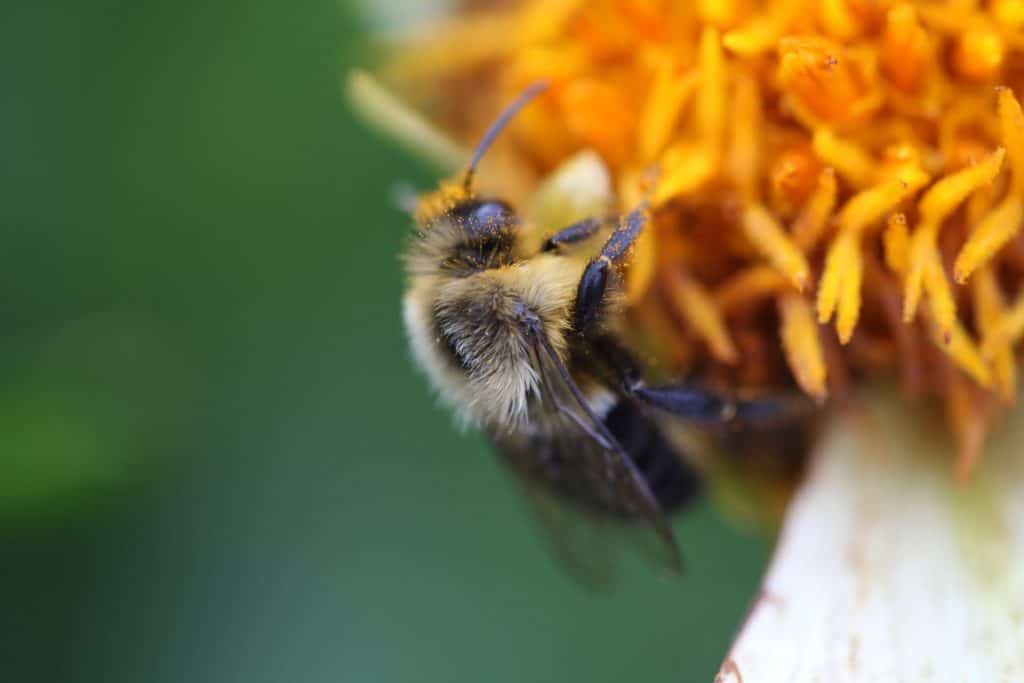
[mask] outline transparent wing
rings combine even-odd
[[[574,580],[589,590],[596,592],[606,592],[613,584],[617,563],[617,549],[608,541],[613,530],[607,520],[588,514],[569,504],[541,483],[529,479],[514,465],[516,483],[522,492],[545,549],[561,568],[567,572]]]
[[[527,434],[493,435],[494,441],[508,463],[529,488],[529,495],[541,527],[556,558],[587,585],[606,583],[611,573],[610,546],[620,544],[623,526],[642,527],[625,536],[645,535],[653,537],[646,542],[636,539],[657,564],[677,573],[681,571],[681,561],[673,533],[656,499],[627,453],[589,406],[568,370],[541,331],[532,329],[535,358],[541,381],[539,408],[532,416],[532,428]]]

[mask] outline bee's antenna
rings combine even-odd
[[[475,149],[465,173],[463,184],[466,190],[470,189],[477,166],[483,156],[497,137],[517,113],[528,103],[548,88],[548,82],[541,81],[533,84],[517,97],[499,116],[490,126]]]

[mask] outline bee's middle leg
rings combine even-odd
[[[811,407],[807,400],[786,395],[771,395],[750,399],[741,399],[722,394],[691,383],[683,383],[654,386],[647,386],[643,379],[643,370],[632,354],[613,338],[605,335],[592,340],[591,346],[614,376],[623,393],[651,407],[691,421],[704,423],[710,426],[725,425],[730,423],[769,422],[807,410]]]

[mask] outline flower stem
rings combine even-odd
[[[1024,681],[1024,422],[1019,409],[992,438],[984,460],[968,482],[955,480],[952,446],[935,416],[876,389],[835,413],[819,444],[810,474],[793,501],[766,578],[716,678],[716,683],[787,683],[883,681],[894,683]]]

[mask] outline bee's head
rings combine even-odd
[[[499,199],[493,198],[469,198],[453,207],[448,213],[447,218],[460,224],[468,239],[477,240],[486,240],[496,234],[514,229],[518,223],[518,216],[509,204]]]
[[[506,202],[493,198],[482,198],[469,194],[453,198],[449,187],[442,185],[440,190],[421,199],[415,216],[418,228],[417,233],[408,253],[408,262],[411,274],[426,273],[439,269],[451,275],[461,276],[509,264],[513,259],[513,253],[516,243],[519,219],[513,208]]]
[[[456,179],[443,182],[436,191],[422,196],[416,200],[413,216],[418,228],[418,238],[409,257],[413,272],[425,272],[434,268],[464,274],[507,264],[511,258],[519,218],[509,204],[498,199],[477,197],[472,188],[474,176],[480,161],[498,135],[521,108],[547,88],[546,84],[538,83],[524,91],[495,121],[486,132],[475,150],[466,170]]]

